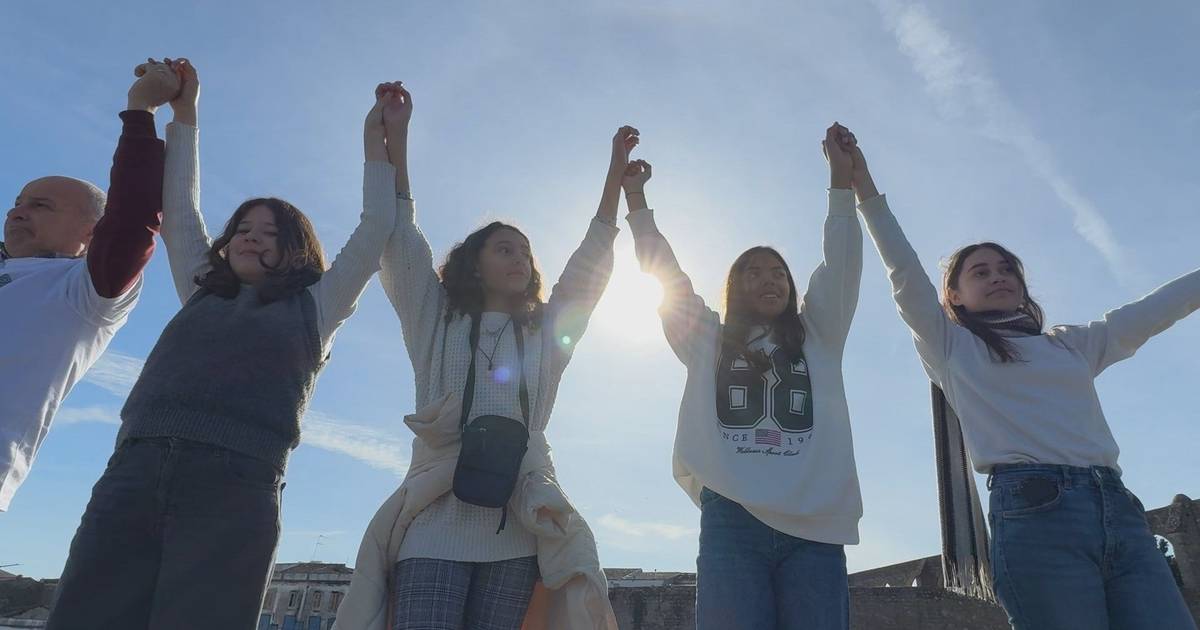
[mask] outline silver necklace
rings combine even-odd
[[[477,349],[486,358],[488,365],[487,369],[490,374],[494,368],[494,358],[498,350],[499,344],[502,338],[503,332],[508,328],[512,321],[511,315],[497,332],[485,331],[490,335],[495,335],[496,339],[494,343],[492,351],[489,355],[481,346]]]

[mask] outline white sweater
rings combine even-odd
[[[423,408],[449,393],[462,393],[471,355],[469,342],[470,318],[457,316],[445,323],[447,297],[434,268],[431,248],[415,222],[414,202],[399,199],[396,229],[383,254],[381,282],[399,317],[406,346],[415,372],[417,408]],[[612,272],[616,226],[592,219],[582,244],[570,257],[545,306],[541,327],[526,331],[526,368],[530,398],[530,433],[546,430],[562,375]],[[533,555],[536,551],[535,537],[510,518],[501,534],[496,534],[501,511],[465,504],[447,492],[414,520],[396,560],[418,557],[477,562],[491,562]],[[476,398],[471,417],[505,409],[519,419],[516,378],[506,382],[486,378],[486,360],[481,352],[477,361]],[[511,327],[503,333],[496,365],[515,364],[515,345]],[[504,320],[489,314],[481,329],[498,329]],[[494,338],[481,331],[481,347],[490,354]]]
[[[1093,379],[1110,365],[1133,355],[1148,339],[1200,307],[1200,270],[1184,275],[1139,300],[1105,314],[1104,319],[1079,326],[1058,326],[1039,336],[1008,338],[1020,354],[1020,361],[1004,363],[992,358],[985,343],[968,330],[949,321],[939,301],[939,296],[882,195],[862,203],[860,209],[888,273],[899,312],[912,331],[916,346],[929,377],[942,389],[961,420],[963,436],[976,471],[988,474],[994,465],[1004,463],[1041,463],[1080,466],[1107,466],[1117,469],[1118,449],[1102,411]]]
[[[829,193],[829,213],[824,228],[824,260],[813,273],[799,308],[806,333],[803,349],[806,364],[780,365],[762,377],[767,379],[760,391],[770,398],[760,404],[767,410],[754,424],[736,428],[722,426],[717,407],[717,364],[720,353],[722,324],[719,317],[694,291],[648,209],[635,211],[628,216],[641,266],[661,279],[667,296],[660,310],[668,343],[687,368],[687,379],[679,414],[673,458],[674,477],[698,506],[700,490],[706,487],[739,503],[764,524],[789,535],[831,544],[857,544],[862,507],[842,372],[843,350],[858,299],[862,262],[862,236],[850,190],[833,189]],[[755,403],[755,388],[730,385],[730,405],[745,408]],[[807,370],[812,391],[784,390],[791,381],[787,370]],[[803,410],[803,397],[812,395],[812,418],[776,411],[780,404]]]
[[[360,222],[348,241],[319,280],[308,288],[316,305],[319,333],[324,353],[328,355],[336,330],[356,311],[357,301],[371,277],[379,270],[379,257],[394,227],[395,168],[387,162],[366,162],[364,166],[363,209]],[[194,279],[209,272],[208,252],[211,244],[200,209],[198,130],[195,126],[172,122],[166,127],[166,159],[164,175],[163,217],[161,231],[178,297],[184,305],[198,287]]]

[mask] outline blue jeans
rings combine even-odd
[[[701,493],[701,526],[698,561],[696,619],[698,630],[846,630],[849,626],[849,601],[846,562],[843,546],[806,540],[782,533],[762,523],[737,503],[706,488]]]
[[[151,629],[164,628],[217,628],[239,630],[256,628],[279,534],[279,495],[282,489],[281,474],[271,464],[218,447],[174,438],[129,439],[116,449],[94,490],[72,544],[46,630],[89,628]]]
[[[1118,474],[1110,468],[1030,464],[996,465],[989,478],[992,537],[991,553],[996,593],[1016,630],[1194,630],[1195,626],[1169,568],[1148,527],[1140,501],[1122,483]]]

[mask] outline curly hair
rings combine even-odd
[[[485,297],[482,282],[477,273],[479,257],[489,237],[496,232],[503,229],[514,231],[528,242],[528,237],[516,227],[497,221],[489,224],[473,232],[451,249],[439,271],[441,283],[448,297],[445,319],[448,324],[456,315],[478,316],[484,311]],[[540,326],[544,305],[542,295],[542,278],[535,261],[531,261],[531,274],[530,281],[525,291],[523,308],[512,315],[523,325]]]
[[[790,359],[794,361],[802,356],[802,346],[805,339],[805,330],[799,314],[796,285],[789,267],[777,250],[767,246],[756,246],[745,251],[734,261],[728,273],[725,285],[725,323],[722,333],[722,354],[729,356],[741,356],[761,369],[769,367],[761,364],[761,357],[753,356],[747,352],[747,339],[750,329],[756,324],[746,304],[745,294],[740,284],[745,269],[756,254],[765,253],[777,258],[785,271],[789,288],[787,305],[771,324],[775,343],[781,346]]]
[[[263,264],[268,270],[267,278],[258,291],[263,302],[270,302],[289,296],[318,281],[326,269],[326,261],[314,229],[308,218],[298,209],[284,200],[268,197],[247,200],[238,207],[226,224],[220,237],[213,242],[207,255],[211,270],[203,276],[194,279],[197,285],[221,297],[232,298],[238,294],[241,284],[227,258],[227,248],[237,231],[238,225],[252,209],[261,205],[272,212],[278,233],[277,240],[280,253],[280,263],[273,267]]]
[[[949,299],[950,290],[958,290],[959,284],[958,278],[968,257],[976,251],[986,248],[995,251],[1010,265],[1021,287],[1025,300],[1016,310],[1031,318],[1040,331],[1044,325],[1044,310],[1029,294],[1023,264],[1017,256],[1003,246],[993,242],[982,242],[963,247],[952,254],[945,264],[942,286],[943,299],[942,306],[950,320],[968,329],[985,343],[992,354],[1002,362],[1012,362],[1020,359],[1019,354],[1012,343],[986,323],[963,307],[953,305]]]

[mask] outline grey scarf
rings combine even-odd
[[[979,496],[974,481],[971,462],[965,446],[959,418],[942,391],[936,384],[932,384],[932,400],[939,506],[942,535],[942,564],[945,588],[989,601],[995,601],[988,548],[988,534]],[[1041,334],[1040,328],[1032,317],[1022,312],[988,312],[975,315],[1003,336],[1028,336]]]

